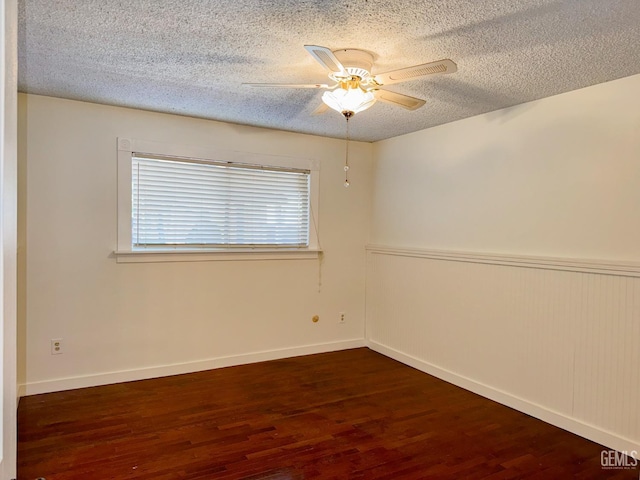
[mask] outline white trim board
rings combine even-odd
[[[640,451],[640,445],[631,440],[582,422],[510,394],[441,368],[371,340],[354,339],[345,341],[311,345],[232,356],[214,358],[201,361],[76,377],[24,384],[19,386],[19,396],[33,395],[82,388],[182,374],[278,359],[364,347],[368,347],[372,350],[423,372],[519,411],[558,427],[618,451]]]
[[[577,272],[592,273],[621,276],[640,277],[640,263],[628,261],[621,262],[595,259],[580,259],[572,258],[498,254],[499,253],[467,252],[413,248],[394,247],[379,245],[366,245],[367,253],[440,260],[487,264]]]
[[[350,340],[309,345],[230,356],[213,358],[199,361],[129,370],[66,378],[30,383],[19,385],[18,393],[20,397],[24,396],[97,386],[183,374],[219,368],[242,365],[285,358],[357,348],[366,346],[364,339],[354,339]]]
[[[366,340],[367,347],[381,354],[435,377],[516,410],[595,442],[618,451],[640,451],[640,444],[611,432],[607,431],[536,404],[447,370],[371,340]]]

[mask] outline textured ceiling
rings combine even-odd
[[[387,138],[630,75],[640,73],[640,0],[449,0],[445,1],[319,0],[20,0],[19,61],[19,89],[23,92],[207,118],[229,122],[335,137],[345,136],[344,119],[333,110],[323,115],[310,115],[320,102],[321,90],[259,89],[241,86],[243,82],[327,83],[326,71],[302,48],[305,43],[332,48],[361,48],[375,53],[374,73],[451,57],[458,65],[458,73],[427,77],[389,86],[390,90],[426,99],[428,104],[413,112],[379,102],[350,121],[352,138],[369,141]]]

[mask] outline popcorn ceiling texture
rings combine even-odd
[[[240,86],[244,82],[327,83],[326,71],[302,48],[305,43],[332,48],[359,48],[375,53],[374,73],[451,57],[458,65],[458,73],[423,78],[390,86],[390,90],[426,99],[428,104],[413,112],[379,102],[353,119],[350,128],[353,139],[368,141],[380,140],[618,78],[640,73],[640,0],[498,0],[488,1],[466,0],[429,1],[335,0],[21,0],[19,6],[19,89],[23,92],[214,119],[222,121],[341,138],[345,133],[344,121],[337,111],[315,116],[310,115],[320,102],[322,90],[260,89]]]

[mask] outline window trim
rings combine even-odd
[[[318,258],[320,253],[318,215],[319,172],[320,168],[319,161],[310,159],[197,147],[117,137],[117,248],[113,253],[118,263],[229,260],[305,259]],[[157,247],[132,247],[131,219],[132,209],[131,161],[134,154],[156,156],[191,158],[206,161],[244,163],[254,165],[302,169],[310,170],[310,208],[309,247],[250,248],[242,247],[196,248],[163,246]]]

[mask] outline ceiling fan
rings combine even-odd
[[[357,49],[344,49],[333,51],[325,47],[305,44],[304,48],[329,72],[328,76],[334,83],[330,85],[322,83],[310,84],[249,83],[244,85],[255,87],[300,88],[322,89],[327,90],[322,97],[323,103],[315,110],[314,114],[324,113],[330,108],[342,113],[348,119],[353,115],[370,107],[378,100],[410,110],[414,110],[425,104],[424,100],[384,89],[385,86],[429,75],[451,73],[457,71],[457,66],[453,61],[446,59],[372,75],[373,55],[369,52]]]

